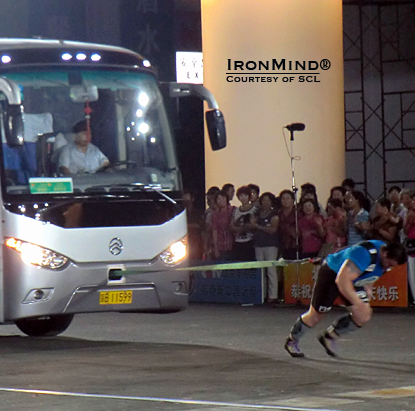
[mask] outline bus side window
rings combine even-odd
[[[29,178],[37,175],[38,169],[37,155],[38,135],[40,134],[52,132],[53,128],[53,119],[51,113],[43,113],[39,114],[24,114],[24,147],[10,148],[4,140],[2,142],[4,157],[4,166],[13,181],[14,184],[28,184]]]

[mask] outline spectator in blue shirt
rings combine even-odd
[[[353,190],[347,195],[348,207],[347,221],[348,229],[348,245],[353,245],[364,240],[365,238],[365,223],[369,221],[369,212],[362,207],[364,207],[365,199],[363,193],[357,190]]]

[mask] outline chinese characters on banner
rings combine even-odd
[[[310,263],[306,264],[290,264],[284,268],[284,302],[288,304],[294,304],[298,302],[304,305],[308,305],[311,299],[314,281],[314,276],[316,275],[318,267]]]
[[[408,303],[407,272],[407,266],[403,265],[394,268],[382,276],[378,281],[373,284],[372,290],[373,296],[371,302],[371,306],[388,307],[407,307]],[[285,303],[292,304],[299,302],[304,305],[309,305],[311,299],[314,280],[319,267],[310,263],[305,264],[290,264],[284,268],[284,283]]]

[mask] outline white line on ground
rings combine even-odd
[[[251,404],[233,403],[214,401],[193,400],[189,400],[169,398],[145,397],[133,396],[124,396],[104,394],[96,394],[80,393],[56,391],[30,389],[14,388],[0,387],[0,392],[26,393],[29,394],[61,396],[95,398],[118,400],[151,401],[149,402],[164,402],[191,405],[216,406],[250,409],[279,410],[282,411],[339,411],[332,409],[312,408],[296,407],[272,405]]]

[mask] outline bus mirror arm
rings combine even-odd
[[[178,98],[192,96],[196,96],[202,99],[207,102],[209,109],[220,109],[213,95],[207,88],[202,85],[198,84],[185,83],[167,82],[169,83],[161,83],[162,87],[168,85],[171,98]]]
[[[6,140],[9,147],[20,147],[24,145],[23,128],[23,107],[21,103],[20,87],[14,82],[6,78],[0,77],[0,91],[6,96],[7,102],[6,107],[3,113],[4,127]]]
[[[0,77],[0,92],[3,92],[7,99],[7,100],[10,105],[21,105],[21,96],[20,89],[18,85],[18,84],[11,80],[3,77]]]
[[[162,83],[162,87],[168,84],[170,97],[177,98],[191,96],[197,96],[207,102],[209,109],[206,113],[206,122],[211,146],[214,151],[222,149],[226,146],[226,131],[224,118],[223,114],[220,110],[215,98],[211,92],[207,88],[200,84],[180,83],[171,82],[169,83]]]

